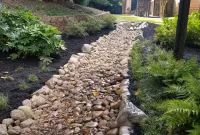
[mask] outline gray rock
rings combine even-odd
[[[9,127],[8,132],[9,135],[19,135],[21,132],[21,128],[18,126],[14,126],[16,127]]]
[[[29,127],[36,122],[32,119],[28,119],[26,120],[22,122],[21,121],[21,126],[22,128]]]
[[[27,118],[24,112],[20,110],[16,109],[10,112],[12,113],[10,114],[12,119],[17,120],[24,121],[26,118],[27,120]]]
[[[27,118],[34,118],[35,117],[33,112],[31,108],[27,106],[21,106],[17,108],[22,111],[23,111]]]
[[[82,52],[86,53],[90,53],[92,49],[92,46],[88,44],[84,44],[82,48]]]
[[[102,115],[103,111],[93,111],[92,114],[94,118],[99,117]]]
[[[0,124],[0,135],[8,135],[7,131],[7,127],[6,124]]]
[[[8,119],[4,119],[2,122],[2,124],[6,124],[4,125],[8,126],[14,123],[14,120],[11,118],[6,118]]]
[[[78,127],[77,126],[74,130],[74,133],[79,133],[81,129]]]
[[[44,105],[46,102],[46,101],[43,97],[34,95],[33,96],[31,100],[33,104],[33,105],[37,107],[38,106]]]
[[[99,128],[105,128],[106,127],[108,122],[105,120],[101,120],[98,125]]]
[[[110,130],[105,134],[108,135],[118,135],[118,128],[115,128]]]
[[[94,128],[98,126],[98,124],[99,123],[95,122],[92,121],[87,123],[86,122],[85,127]]]
[[[64,75],[65,74],[65,70],[61,69],[58,70],[58,71],[60,75]]]
[[[23,106],[26,106],[31,107],[32,104],[30,100],[28,99],[27,99],[22,102]]]

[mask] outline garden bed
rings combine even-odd
[[[3,94],[8,96],[9,100],[9,108],[2,110],[0,110],[0,121],[5,118],[9,117],[10,113],[10,111],[16,108],[21,105],[21,104],[24,99],[28,99],[30,98],[32,93],[37,90],[54,74],[56,74],[58,68],[63,65],[67,63],[72,54],[77,54],[75,53],[81,52],[81,49],[84,44],[89,44],[95,41],[100,37],[108,34],[110,30],[105,29],[95,35],[85,37],[85,38],[74,39],[70,39],[63,35],[63,40],[67,41],[66,42],[67,50],[58,55],[53,56],[53,62],[50,66],[51,71],[47,72],[42,72],[39,66],[39,61],[36,57],[31,57],[23,59],[11,60],[10,60],[6,58],[10,55],[7,53],[1,53],[0,51],[0,76],[2,77],[7,76],[11,76],[15,80],[8,80],[0,79],[0,93],[4,93]],[[32,83],[28,82],[28,77],[30,74],[34,74],[39,78],[39,82]],[[26,90],[19,90],[19,84],[20,84],[22,80],[26,81],[30,88]]]

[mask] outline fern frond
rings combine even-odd
[[[200,135],[200,125],[196,125],[195,124],[194,129],[188,130],[186,131],[189,132],[189,135]]]
[[[191,119],[191,116],[197,116],[199,113],[199,108],[200,108],[195,102],[187,100],[180,100],[176,99],[178,100],[169,100],[165,101],[158,106],[158,108],[160,108],[166,110],[166,111],[163,115],[161,119],[162,120],[166,120],[167,124],[168,125],[174,127],[186,124],[186,123],[190,123]]]

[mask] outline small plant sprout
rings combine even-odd
[[[39,80],[38,77],[34,74],[30,74],[28,77],[28,81],[31,82],[37,82]]]
[[[8,97],[4,95],[1,93],[0,94],[0,110],[1,110],[5,109],[9,107],[8,102]]]
[[[20,81],[22,82],[19,84],[19,90],[26,90],[30,88],[28,84],[23,80],[24,81]]]
[[[25,69],[24,68],[20,66],[18,67],[17,67],[15,71],[17,72],[21,72]]]

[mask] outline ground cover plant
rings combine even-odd
[[[157,34],[156,35],[156,40],[162,45],[168,48],[172,48],[175,43],[175,38],[177,22],[178,18],[176,17],[172,19],[165,18],[164,20],[163,18],[163,25],[159,26],[156,30]],[[199,39],[200,31],[200,13],[196,12],[194,12],[190,15],[189,15],[187,31],[187,35],[186,42],[187,45],[191,45],[195,46],[200,47],[200,37]]]
[[[71,21],[67,30],[67,34],[73,37],[83,37],[94,34],[100,31],[101,30],[106,28],[107,29],[113,29],[114,27],[114,23],[116,22],[116,18],[114,16],[110,15],[107,15],[101,18],[94,17],[90,16],[88,17],[88,21],[79,21],[75,20]]]
[[[135,88],[136,104],[149,116],[146,121],[142,123],[143,135],[165,135],[169,134],[190,135],[196,135],[200,134],[200,126],[199,116],[200,106],[199,101],[200,97],[199,93],[200,89],[200,69],[197,63],[196,58],[192,58],[188,60],[184,60],[178,61],[174,58],[173,53],[160,48],[156,45],[151,42],[140,42],[133,46],[132,57],[132,62],[131,62]]]
[[[40,22],[38,17],[34,16],[28,11],[23,11],[25,10],[19,11],[11,11],[11,12],[4,10],[1,11],[2,16],[0,18],[0,51],[7,52],[12,52],[8,58],[13,59],[13,60],[22,57],[32,56],[43,57],[49,58],[53,53],[57,53],[61,51],[66,49],[64,45],[64,41],[61,38],[60,34],[61,34],[57,29],[52,27],[52,26],[44,24],[45,23]]]

